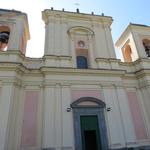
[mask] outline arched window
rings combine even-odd
[[[88,60],[89,58],[88,53],[88,49],[87,42],[86,42],[82,40],[77,40],[76,47],[76,58],[77,68],[82,69],[87,69],[88,67]]]
[[[8,43],[9,39],[10,30],[9,27],[5,26],[0,26],[0,49],[1,51],[5,51],[7,48]]]
[[[87,69],[88,67],[87,58],[84,56],[77,56],[77,68],[82,69]]]
[[[90,29],[85,27],[80,26],[76,26],[71,28],[68,30],[68,33],[73,42],[72,43],[72,49],[74,46],[75,55],[74,55],[76,59],[76,63],[75,63],[77,68],[83,69],[87,69],[91,67],[88,66],[91,66],[91,56],[90,58],[91,52],[91,48],[89,42],[90,44],[89,40],[94,36],[94,32]]]
[[[124,49],[123,55],[124,57],[124,61],[127,62],[132,62],[132,58],[131,55],[132,53],[130,45],[126,45]]]
[[[143,42],[143,46],[144,46],[147,57],[150,57],[150,40],[146,39],[144,39]]]

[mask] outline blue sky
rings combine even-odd
[[[112,27],[112,35],[114,42],[118,39],[121,34],[130,22],[140,24],[150,25],[150,13],[149,9],[150,5],[150,0],[0,0],[0,8],[9,9],[14,9],[22,11],[27,13],[28,15],[29,22],[31,35],[31,39],[28,44],[27,52],[27,56],[32,57],[42,57],[44,52],[44,24],[41,18],[41,11],[45,9],[49,9],[54,6],[54,9],[60,10],[63,8],[67,11],[76,11],[76,7],[80,9],[80,12],[87,13],[91,13],[92,11],[96,14],[100,14],[103,13],[107,16],[112,16],[114,20],[111,29]]]

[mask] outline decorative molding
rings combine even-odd
[[[89,22],[93,21],[101,23],[104,22],[108,24],[111,24],[112,22],[112,17],[109,16],[95,15],[80,13],[65,11],[53,10],[47,9],[42,12],[42,17],[46,24],[47,22],[48,24],[48,20],[50,19],[47,19],[51,16],[60,15],[62,17],[64,17],[68,19],[69,20],[82,20],[91,21]]]
[[[71,106],[73,108],[104,108],[106,105],[104,102],[99,99],[91,97],[84,97],[80,98],[72,103]],[[98,104],[96,105],[81,105],[79,104],[83,102],[92,102]]]
[[[90,35],[93,36],[94,35],[94,31],[89,28],[83,26],[75,26],[70,28],[70,29],[69,28],[67,32],[70,35],[70,34],[75,34],[77,31],[82,31],[85,35]],[[89,33],[87,34],[87,33]],[[86,33],[86,34],[85,33]]]

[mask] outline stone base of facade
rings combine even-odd
[[[143,147],[138,147],[126,148],[114,149],[109,149],[112,150],[150,150],[150,146],[141,146]]]
[[[45,148],[41,150],[73,150],[73,148],[71,147],[64,147],[62,148]]]
[[[55,148],[43,148],[45,149],[41,149],[44,150],[55,150]]]
[[[126,148],[112,149],[108,149],[111,150],[150,150],[150,146],[141,146],[143,147],[138,147]],[[56,150],[56,148],[43,148],[45,149],[41,149],[44,150]],[[68,148],[64,149],[63,147],[63,150],[68,150]]]

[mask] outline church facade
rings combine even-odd
[[[91,14],[85,14],[78,12],[72,12],[53,10],[53,8],[42,11],[42,18],[45,23],[45,39],[44,56],[41,58],[30,58],[25,56],[26,52],[26,45],[30,37],[27,15],[19,11],[0,9],[0,150],[150,150],[150,58],[150,26],[135,24],[130,24],[122,34],[115,45],[120,48],[123,56],[122,62],[116,58],[111,32],[112,18],[108,16]]]

